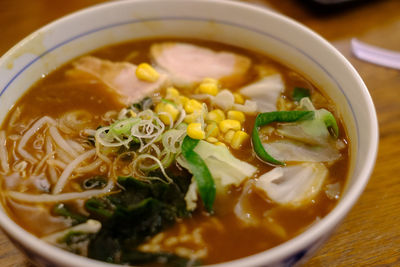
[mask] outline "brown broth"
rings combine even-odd
[[[246,226],[234,215],[233,208],[244,188],[233,188],[223,197],[219,197],[215,204],[216,211],[215,216],[211,216],[200,209],[195,212],[191,218],[180,220],[172,227],[164,232],[165,236],[163,240],[172,237],[182,235],[182,231],[190,233],[199,227],[208,252],[208,256],[203,263],[211,264],[235,259],[254,254],[275,246],[301,233],[312,224],[325,216],[336,204],[338,200],[328,198],[323,190],[310,204],[295,209],[274,204],[264,198],[261,194],[253,192],[248,199],[252,212],[262,223],[255,226]],[[10,112],[2,127],[8,135],[16,134],[15,130],[8,127],[12,115],[18,106],[22,111],[20,120],[28,122],[45,115],[55,118],[70,110],[79,109],[86,110],[95,115],[91,125],[95,129],[101,122],[100,117],[109,110],[119,110],[121,106],[108,100],[111,98],[101,84],[86,81],[78,82],[71,80],[65,73],[72,65],[68,63],[38,82],[21,98]],[[249,56],[255,64],[267,64],[278,70],[282,74],[288,89],[282,96],[288,98],[295,86],[307,88],[314,92],[324,94],[311,83],[298,74],[282,65],[264,56],[245,50],[221,44],[203,41],[185,40],[185,41],[219,50],[226,50]],[[121,44],[100,49],[91,54],[95,56],[115,61],[127,60],[136,64],[150,61],[148,56],[149,46],[156,40],[144,40]],[[329,167],[330,175],[327,179],[328,183],[340,183],[343,189],[348,171],[348,147],[342,151],[342,158],[333,165]],[[263,163],[255,157],[250,142],[239,151],[232,150],[233,154],[238,158],[258,167],[256,177],[272,169],[270,165]],[[3,199],[7,212],[19,225],[36,235],[41,236],[48,233],[29,226],[16,205],[7,205],[7,200]],[[250,133],[253,126],[255,117],[247,116],[244,126],[245,131]],[[348,143],[343,124],[339,120],[340,138]],[[246,83],[256,79],[256,71],[251,69]],[[161,248],[172,252],[177,246],[166,246],[161,242]],[[285,236],[279,229],[273,230],[271,223],[279,225],[284,229]],[[332,110],[333,104],[327,99],[324,108]],[[39,206],[43,209],[50,209],[52,205],[30,205]],[[1,184],[2,190],[8,189],[3,178]],[[7,149],[13,149],[10,141]],[[236,89],[242,85],[237,84],[232,90]]]

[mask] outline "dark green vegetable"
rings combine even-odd
[[[186,136],[183,141],[181,148],[182,154],[186,160],[193,175],[196,181],[200,195],[204,204],[204,205],[208,212],[212,212],[212,207],[215,199],[216,193],[216,187],[212,176],[207,166],[203,160],[194,150],[200,140],[193,139],[188,136]]]
[[[262,113],[258,114],[256,118],[252,134],[252,138],[253,148],[259,158],[264,161],[274,164],[279,165],[285,165],[285,163],[277,160],[268,154],[265,150],[261,142],[258,132],[259,127],[266,125],[273,122],[294,122],[302,120],[312,119],[314,116],[314,111],[277,111],[273,112]]]
[[[299,87],[295,87],[292,94],[292,99],[295,101],[299,101],[303,98],[306,97],[310,97],[310,90],[308,89],[303,88]]]
[[[172,168],[167,168],[167,173],[175,182],[169,184],[159,181],[148,183],[140,181],[131,177],[118,177],[118,183],[122,189],[119,193],[100,198],[92,198],[85,202],[85,206],[92,216],[89,217],[98,219],[102,223],[102,227],[98,234],[90,240],[88,251],[88,257],[113,263],[137,265],[164,259],[167,265],[174,266],[180,262],[185,262],[188,260],[175,255],[166,253],[145,253],[137,251],[137,246],[149,238],[175,223],[176,219],[190,215],[186,209],[186,203],[184,198],[190,183],[191,176],[189,172],[185,171],[178,171]],[[161,172],[152,172],[151,176],[158,176],[163,179]]]
[[[53,207],[52,212],[55,215],[59,216],[63,216],[72,220],[72,224],[74,225],[79,224],[84,222],[88,219],[87,217],[74,212],[66,205],[62,203],[58,203],[60,204],[57,204]]]
[[[60,243],[64,243],[69,246],[73,244],[76,244],[84,241],[88,239],[90,235],[86,233],[77,231],[69,231],[66,235],[59,240],[57,241]]]
[[[85,255],[86,254],[86,250],[87,242],[95,235],[93,234],[89,234],[84,232],[76,231],[70,231],[67,233],[62,237],[57,240],[58,245],[67,250],[73,253],[81,255]]]
[[[139,140],[135,138],[135,139],[128,143],[128,147],[122,146],[120,146],[117,152],[119,154],[121,154],[128,151],[135,151],[140,148],[140,142],[137,141]]]
[[[112,259],[116,260],[117,255],[124,250],[129,250],[134,249],[148,238],[155,235],[167,227],[172,225],[176,219],[176,213],[173,207],[156,199],[150,197],[128,206],[122,205],[117,205],[113,215],[104,222],[102,228],[96,237],[90,243],[88,252],[89,257],[105,261]],[[109,248],[105,249],[104,244],[110,244]]]
[[[90,198],[92,199],[88,199],[85,203],[85,206],[86,210],[90,212],[92,218],[99,219],[100,221],[109,218],[113,215],[115,207],[108,199],[109,198]]]

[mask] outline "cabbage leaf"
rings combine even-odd
[[[193,151],[197,152],[204,161],[209,169],[213,177],[216,181],[217,187],[220,186],[223,188],[225,188],[231,185],[238,186],[249,177],[250,177],[256,172],[257,168],[250,164],[246,162],[240,160],[236,158],[229,152],[228,148],[222,146],[218,146],[201,140]]]
[[[320,191],[328,173],[328,171],[324,164],[320,163],[305,163],[301,164],[282,167],[277,167],[259,177],[256,183],[257,188],[265,192],[270,199],[279,204],[295,207],[298,207],[309,203]]]

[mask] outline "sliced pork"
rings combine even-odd
[[[80,58],[73,64],[76,70],[81,71],[94,77],[106,85],[110,91],[116,95],[116,100],[126,106],[138,101],[158,90],[168,82],[167,74],[161,74],[157,81],[153,82],[147,82],[138,79],[135,73],[137,66],[133,64],[125,62],[113,62],[90,56]]]
[[[225,78],[238,79],[246,73],[250,66],[251,62],[249,58],[229,52],[216,52],[210,49],[190,44],[180,43],[176,43],[167,42],[152,45],[150,52],[152,57],[156,64],[170,74],[173,84],[177,86],[187,87],[202,81],[205,78],[211,78],[218,79]]]

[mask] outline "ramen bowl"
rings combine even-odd
[[[219,264],[215,266],[289,266],[305,262],[327,239],[356,202],[367,183],[375,162],[378,140],[378,130],[376,114],[370,95],[362,80],[350,63],[331,45],[318,35],[295,21],[269,10],[233,1],[207,0],[137,0],[107,3],[83,10],[58,20],[36,31],[17,44],[0,59],[0,121],[3,121],[8,112],[16,102],[35,82],[65,63],[79,56],[100,48],[130,40],[163,37],[209,40],[236,46],[264,54],[280,62],[301,74],[319,87],[334,101],[345,124],[347,133],[351,142],[349,176],[340,200],[334,209],[325,217],[291,240],[266,251],[234,261]],[[31,260],[41,266],[111,266],[111,265],[78,256],[47,244],[23,229],[10,219],[3,208],[0,211],[0,226],[13,243]]]

